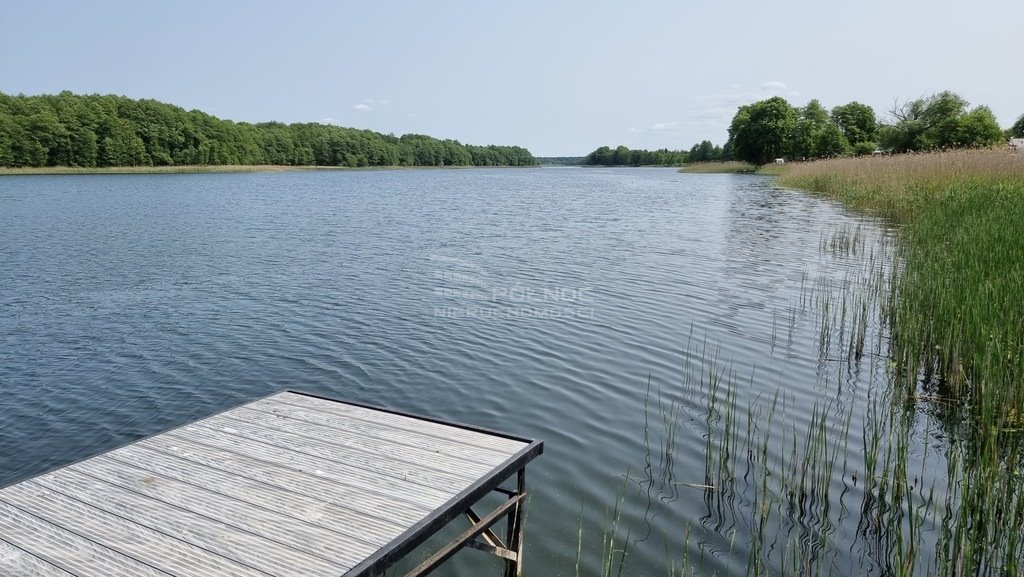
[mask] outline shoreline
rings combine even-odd
[[[426,169],[430,170],[449,169],[533,168],[538,168],[540,165],[526,166],[380,166],[356,167],[305,165],[300,166],[282,165],[179,165],[175,166],[100,167],[70,167],[64,166],[42,167],[0,167],[0,176],[43,175],[80,175],[159,174],[212,174],[297,172],[320,171],[364,171]]]

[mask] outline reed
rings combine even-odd
[[[916,266],[905,235],[874,237],[855,227],[844,227],[822,236],[819,247],[823,259],[853,264],[835,271],[803,275],[799,300],[777,314],[771,346],[787,346],[799,321],[816,324],[820,362],[821,396],[810,410],[782,389],[766,397],[755,373],[742,379],[713,344],[688,339],[679,387],[656,387],[648,381],[646,389],[643,475],[627,479],[634,490],[619,494],[601,539],[606,555],[601,571],[628,574],[629,531],[618,512],[626,509],[662,512],[678,500],[701,495],[705,514],[673,535],[665,535],[665,572],[669,575],[848,575],[852,574],[978,576],[1019,574],[1024,567],[1024,424],[1007,403],[1017,395],[1001,379],[1011,372],[990,365],[1006,361],[991,354],[972,366],[956,397],[938,376],[942,367],[921,365],[908,372],[916,342],[909,315],[907,274]],[[699,443],[704,455],[703,469],[675,472],[676,452]],[[854,375],[867,375],[868,386],[845,396],[837,392]],[[899,231],[913,224],[905,219]]]
[[[757,171],[757,166],[752,164],[740,161],[712,161],[710,162],[699,162],[689,163],[681,167],[678,171],[684,173],[753,173]]]
[[[967,406],[979,417],[997,417],[1007,426],[1015,427],[1024,413],[1024,291],[1024,169],[1024,154],[990,150],[874,158],[868,157],[832,160],[788,166],[779,183],[824,194],[852,207],[882,217],[898,225],[902,271],[896,279],[889,316],[894,335],[893,358],[909,395],[923,377],[930,392]],[[989,410],[1002,406],[1005,415],[989,415]]]

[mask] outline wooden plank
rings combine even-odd
[[[330,419],[331,416],[277,403],[271,410],[257,410],[249,406],[242,407],[223,416],[249,420],[256,422],[279,422],[288,423],[288,430],[302,431],[317,438],[376,453],[392,455],[396,458],[413,462],[433,462],[441,469],[455,467],[461,470],[473,470],[472,477],[483,475],[508,459],[509,455],[488,451],[453,441],[447,441],[416,434],[412,431],[395,429],[391,427],[379,427],[375,430],[365,426],[352,426],[357,420],[334,417],[334,422],[327,423],[309,419],[309,414],[315,420],[317,414]],[[296,418],[287,411],[305,411],[307,418]],[[462,448],[464,455],[451,455],[452,448]],[[474,456],[473,450],[480,454]]]
[[[0,575],[7,577],[76,577],[76,576],[5,541],[0,540]]]
[[[105,515],[97,515],[95,510],[73,501],[66,507],[62,507],[68,500],[61,498],[55,503],[47,501],[52,493],[25,483],[6,488],[0,495],[0,528],[5,540],[80,577],[168,577],[169,573],[158,570],[154,566],[175,567],[173,577],[267,577],[266,573],[238,564],[137,525]],[[61,525],[73,526],[77,531],[105,537],[112,545],[101,544],[65,529]],[[12,501],[18,502],[18,507],[11,505]],[[26,491],[35,495],[24,495]]]
[[[378,548],[390,541],[419,518],[410,516],[405,524],[383,520],[369,514],[338,505],[315,488],[309,490],[319,498],[213,468],[177,455],[163,453],[135,444],[107,454],[108,458],[167,478],[190,483],[201,479],[202,486],[210,490],[235,499],[263,507],[284,515],[336,532],[348,539]],[[278,478],[280,474],[275,472],[274,478]]]
[[[388,544],[521,452],[529,443],[460,427],[293,393],[282,393],[0,490],[0,577],[335,577],[380,554]]]
[[[404,504],[397,508],[375,493],[368,493],[360,488],[270,462],[245,457],[233,452],[212,447],[172,433],[168,433],[154,443],[152,439],[139,442],[131,446],[169,454],[215,469],[328,502],[351,510],[368,518],[367,525],[374,526],[379,523],[395,523],[409,527],[430,512],[429,508]],[[118,450],[118,454],[130,448],[126,447]]]
[[[378,549],[343,535],[246,502],[236,500],[194,485],[158,475],[114,460],[103,455],[77,464],[65,469],[79,472],[138,494],[217,521],[326,561],[337,563],[349,569]],[[158,510],[151,507],[144,513],[162,515]],[[195,483],[204,483],[205,477],[194,478]],[[160,529],[160,523],[153,523],[154,528]]]
[[[206,551],[196,563],[205,563],[205,559],[217,555],[242,565],[278,577],[300,577],[304,576],[335,577],[350,568],[310,556],[211,519],[152,500],[68,469],[63,469],[14,487],[22,490],[18,502],[28,510],[64,526],[83,528],[84,534],[108,547],[115,548],[128,533],[141,532],[149,536],[151,547],[164,549],[176,556],[196,557],[199,551]],[[137,551],[131,551],[133,556],[143,559]],[[177,567],[177,562],[159,568]]]
[[[336,415],[342,415],[368,422],[384,424],[398,429],[430,435],[442,439],[459,441],[463,444],[502,451],[512,455],[525,447],[527,443],[463,428],[348,404],[290,392],[283,392],[267,398],[278,402],[312,409]]]
[[[191,425],[149,440],[155,443],[173,444],[173,440],[180,437],[189,439],[209,446],[232,451],[249,458],[273,463],[306,473],[358,488],[363,491],[397,507],[409,504],[431,511],[451,498],[451,493],[417,484],[401,478],[384,478],[380,475],[356,467],[295,451],[293,447],[281,447],[249,439],[212,428],[195,425]]]
[[[373,422],[367,422],[347,416],[336,415],[318,410],[282,403],[273,398],[267,398],[245,405],[247,409],[267,412],[327,427],[347,435],[375,439],[418,448],[475,463],[479,463],[495,467],[506,461],[510,456],[509,452],[467,444],[455,439],[443,439],[420,432],[401,429]]]
[[[491,471],[496,466],[473,464],[445,457],[439,454],[384,442],[377,442],[338,434],[331,429],[297,420],[256,411],[239,410],[202,422],[203,425],[284,447],[301,447],[302,452],[322,458],[353,465],[367,471],[372,471],[382,476],[401,478],[425,485],[457,492]]]

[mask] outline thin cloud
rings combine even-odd
[[[644,134],[661,134],[676,133],[684,131],[685,127],[680,122],[672,121],[670,122],[660,122],[644,128],[631,128],[629,132]]]
[[[735,83],[721,93],[706,95],[696,100],[693,107],[688,111],[687,118],[696,121],[727,126],[740,106],[747,105],[764,99],[766,94],[783,94],[788,86],[782,81],[766,81],[760,84],[759,89],[742,89],[743,84]],[[785,94],[791,97],[800,97],[800,91],[791,90]]]
[[[353,108],[358,111],[365,112],[371,111],[374,109],[368,105],[364,103],[358,103],[360,104],[356,104]]]
[[[316,121],[320,124],[327,125],[333,125],[337,124],[337,123],[336,119],[329,117],[321,119],[318,121]]]

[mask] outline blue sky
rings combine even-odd
[[[781,1],[491,2],[324,2],[110,1],[0,1],[0,91],[8,93],[111,93],[159,100],[238,121],[328,122],[398,134],[415,132],[477,144],[520,144],[538,155],[582,155],[601,145],[683,149],[705,138],[721,144],[736,106],[779,94],[797,106],[817,97],[827,108],[857,99],[882,112],[898,101],[949,89],[977,104],[989,105],[1005,128],[1024,111],[1024,1],[980,0],[971,4],[943,0]]]

